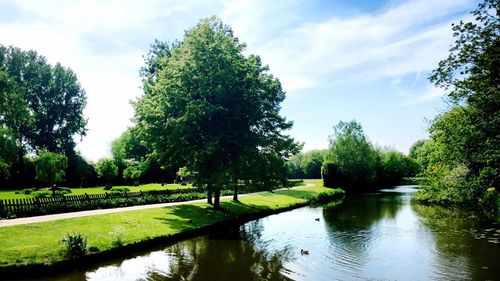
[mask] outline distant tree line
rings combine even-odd
[[[412,177],[418,173],[419,167],[415,159],[407,156],[400,152],[393,149],[376,147],[371,144],[364,133],[361,125],[355,121],[347,122],[340,121],[334,128],[334,134],[330,136],[330,144],[327,150],[315,150],[297,154],[290,158],[287,164],[290,178],[323,178],[325,187],[340,187],[352,191],[365,191],[373,188],[400,183],[404,177]]]

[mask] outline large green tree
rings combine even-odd
[[[99,176],[100,177],[105,180],[105,184],[110,187],[112,183],[112,180],[118,176],[118,168],[114,162],[113,159],[109,158],[103,158],[98,161],[96,165],[96,171]]]
[[[330,143],[325,162],[333,164],[336,168],[337,179],[335,185],[349,188],[364,189],[374,184],[377,178],[377,168],[380,164],[380,159],[379,155],[368,140],[363,131],[361,124],[353,120],[349,122],[340,121],[334,128],[334,133],[330,138]]]
[[[39,55],[34,51],[24,51],[15,47],[7,47],[0,45],[0,89],[4,95],[0,100],[0,108],[10,107],[10,109],[1,113],[0,121],[5,126],[11,129],[19,138],[19,143],[35,151],[46,149],[52,152],[63,153],[74,148],[73,136],[85,136],[86,121],[83,115],[83,110],[86,104],[86,96],[75,74],[71,69],[64,67],[58,63],[54,65],[49,64],[44,57]]]
[[[67,165],[67,158],[63,155],[58,154],[49,152],[43,149],[35,159],[36,175],[36,179],[50,185],[56,184],[64,180],[65,172]]]
[[[258,165],[275,169],[280,168],[285,172],[283,159],[296,149],[293,139],[281,132],[290,128],[292,124],[279,115],[280,103],[286,98],[280,82],[268,72],[268,68],[263,66],[258,56],[244,56],[245,45],[238,40],[229,26],[223,24],[219,19],[213,17],[202,20],[193,28],[186,31],[182,41],[171,44],[156,41],[146,59],[146,65],[141,72],[144,83],[144,96],[135,103],[136,117],[137,123],[163,163],[168,164],[174,163],[179,167],[185,166],[194,173],[194,177],[197,182],[208,187],[209,200],[213,190],[215,197],[214,207],[218,207],[220,189],[226,185],[233,185],[237,192],[237,180],[243,178],[276,175],[262,169],[250,169]],[[259,173],[261,175],[253,175],[249,172]]]
[[[429,78],[436,85],[449,91],[448,96],[452,109],[436,118],[430,127],[431,142],[422,147],[431,160],[426,173],[429,182],[435,183],[432,188],[421,190],[430,194],[422,196],[435,202],[476,205],[487,200],[483,200],[489,187],[494,187],[498,190],[500,182],[500,58],[500,2],[496,0],[486,0],[480,4],[476,10],[472,12],[473,20],[452,25],[456,41],[450,50],[448,57],[440,62]],[[460,184],[450,184],[450,178],[456,178],[457,173],[461,175]],[[433,147],[437,150],[434,152],[427,151]]]

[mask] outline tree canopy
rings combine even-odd
[[[432,83],[449,91],[447,98],[453,108],[434,119],[430,128],[431,140],[423,145],[420,152],[421,161],[425,166],[426,187],[416,196],[429,201],[446,204],[450,203],[470,205],[476,205],[491,201],[485,197],[495,198],[487,194],[488,188],[493,187],[498,190],[500,181],[500,105],[500,2],[493,0],[487,0],[479,4],[478,8],[471,13],[474,17],[472,21],[453,24],[452,28],[456,40],[449,51],[448,57],[441,61],[430,77]],[[458,175],[461,179],[460,184],[451,184],[449,178],[457,179]]]
[[[36,172],[36,179],[50,185],[58,183],[64,180],[65,170],[67,167],[67,158],[63,155],[53,153],[43,150],[39,154],[35,160]]]
[[[330,144],[328,152],[326,156],[326,160],[332,163],[337,167],[339,175],[338,183],[341,186],[350,186],[365,187],[374,183],[377,175],[376,170],[378,158],[377,154],[368,140],[363,131],[361,124],[353,120],[349,122],[340,121],[334,128],[334,134],[330,136]]]
[[[0,90],[2,94],[0,98],[0,125],[9,128],[17,137],[19,144],[36,151],[43,149],[53,152],[63,153],[74,148],[73,137],[77,135],[81,136],[85,135],[86,120],[83,116],[83,110],[86,104],[86,97],[85,92],[81,87],[74,72],[58,63],[54,66],[47,63],[46,59],[33,51],[24,51],[15,47],[7,47],[0,45]]]
[[[113,160],[113,159],[109,158],[105,158],[100,160],[99,160],[97,164],[96,165],[96,170],[98,174],[101,178],[105,179],[106,183],[106,184],[110,184],[112,179],[118,176],[118,169]]]
[[[292,124],[279,115],[280,103],[286,98],[280,82],[268,72],[268,68],[262,65],[260,58],[254,55],[244,56],[245,45],[238,40],[229,26],[225,25],[218,19],[214,17],[202,20],[194,27],[186,31],[183,40],[172,44],[156,41],[146,59],[146,65],[141,71],[144,83],[144,96],[135,103],[137,124],[165,166],[175,164],[179,167],[185,166],[194,173],[195,180],[201,183],[214,184],[216,194],[220,186],[244,177],[254,178],[266,172],[253,169],[256,165],[267,167],[277,163],[285,172],[283,159],[290,156],[296,148],[294,140],[281,132],[290,128]]]

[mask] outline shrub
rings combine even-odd
[[[343,190],[333,190],[333,192],[322,192],[315,198],[310,201],[312,203],[327,203],[331,201],[339,199],[344,197],[345,193]]]
[[[323,179],[323,185],[326,187],[334,187],[336,183],[335,181],[339,179],[335,179],[338,177],[338,170],[337,166],[333,163],[329,161],[325,161],[322,166],[321,169],[321,175]]]
[[[16,191],[15,194],[21,194],[30,195],[33,191],[33,189],[27,188],[28,189],[19,190],[21,191]]]
[[[88,249],[89,252],[91,253],[95,253],[100,251],[98,247],[94,246],[90,246]]]
[[[71,189],[70,188],[62,187],[60,188],[58,188],[55,192],[56,196],[63,196],[63,195],[72,193]]]
[[[32,194],[35,198],[39,198],[50,197],[52,194],[52,192],[48,191],[44,190],[46,191],[37,191],[32,193]]]
[[[129,192],[130,190],[129,188],[123,187],[114,187],[110,189],[110,192],[113,193],[122,193]]]
[[[83,257],[86,254],[87,250],[87,239],[84,235],[77,233],[72,234],[68,233],[61,241],[64,245],[65,251],[65,253],[68,258],[75,259]]]

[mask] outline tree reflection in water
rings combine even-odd
[[[150,279],[159,280],[291,280],[282,274],[284,270],[283,263],[290,260],[291,256],[288,249],[270,253],[265,250],[265,245],[260,245],[259,239],[263,228],[261,221],[254,221],[243,226],[231,227],[210,235],[181,242],[165,249],[165,251],[172,254],[174,258],[170,261],[170,268],[168,276],[158,276],[150,275]]]
[[[439,257],[438,266],[444,269],[455,267],[459,263],[471,280],[494,280],[500,276],[500,261],[497,256],[500,252],[500,227],[497,222],[478,217],[476,213],[465,211],[458,209],[450,209],[437,206],[428,206],[417,204],[411,204],[413,211],[419,215],[421,221],[431,232],[435,241],[435,246]]]

